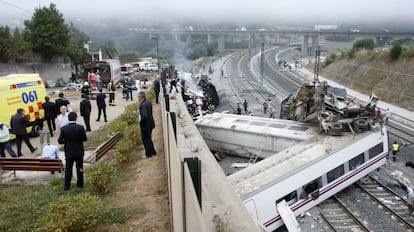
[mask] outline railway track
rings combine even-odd
[[[407,204],[403,198],[372,178],[369,178],[369,181],[365,180],[358,184],[358,188],[361,193],[367,196],[371,199],[373,205],[377,205],[383,215],[388,215],[393,221],[397,221],[397,227],[401,227],[403,231],[414,231],[413,220],[408,220],[407,214]],[[321,214],[325,221],[331,226],[333,231],[373,231],[376,229],[369,229],[369,226],[359,220],[357,215],[347,208],[347,206],[336,199],[331,199],[321,206]],[[265,57],[267,65],[265,71],[264,80],[265,84],[278,85],[282,82],[296,88],[300,86],[304,80],[299,77],[295,78],[292,77],[293,73],[287,71],[283,71],[272,58],[274,53],[269,51]],[[247,52],[243,57],[242,55],[237,63],[237,68],[238,72],[237,76],[241,78],[232,80],[234,84],[238,82],[237,90],[240,91],[241,88],[248,88],[250,91],[255,90],[259,92],[254,83],[256,77],[247,77],[254,74],[251,69],[247,68],[244,64],[248,62]],[[403,144],[414,144],[414,137],[410,130],[406,130],[394,124],[392,120],[388,125],[388,133],[402,141]],[[255,97],[256,101],[254,104],[261,104],[262,99],[265,99],[266,95],[261,95],[263,98]],[[276,89],[275,92],[282,95],[282,97],[286,97],[284,92]]]
[[[378,208],[383,210],[385,214],[389,214],[390,216],[398,221],[401,227],[405,229],[405,231],[414,231],[414,221],[409,219],[407,215],[407,207],[408,203],[404,198],[394,191],[386,186],[372,176],[368,176],[359,182],[355,184],[359,189],[378,205]]]
[[[395,126],[394,127],[392,123],[390,123],[387,128],[389,134],[400,140],[402,144],[414,144],[414,135],[408,131]]]
[[[355,232],[364,231],[371,231],[365,226],[364,222],[359,219],[357,214],[356,215],[342,202],[336,197],[332,197],[319,205],[320,214],[324,220],[328,223],[332,230],[340,232],[351,231]]]

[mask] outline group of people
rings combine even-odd
[[[130,77],[126,79],[124,78],[122,78],[118,84],[122,89],[123,98],[127,100],[127,101],[129,100],[133,101],[133,90],[137,89],[136,88],[134,80]]]
[[[26,126],[29,122],[29,121],[25,114],[25,110],[19,107],[16,114],[11,117],[10,123],[11,127],[10,130],[5,124],[0,122],[0,157],[5,157],[5,148],[10,155],[10,156],[15,157],[19,157],[23,156],[21,149],[21,147],[23,140],[33,154],[38,148],[33,146],[30,141],[27,133]],[[12,148],[10,142],[10,133],[13,133],[16,137],[17,155]]]
[[[45,97],[45,102],[43,106],[45,113],[45,117],[51,136],[55,135],[58,128],[60,132],[58,139],[58,143],[64,145],[65,159],[66,157],[64,188],[65,192],[69,190],[72,176],[72,170],[74,163],[76,167],[77,177],[76,185],[80,188],[84,188],[83,167],[83,163],[84,149],[83,142],[87,141],[86,131],[91,131],[90,122],[91,105],[88,95],[82,93],[82,100],[80,103],[80,113],[85,122],[85,126],[76,123],[78,115],[69,108],[70,102],[65,98],[63,93],[60,93],[58,99],[54,102],[50,101],[50,97]],[[0,122],[0,156],[5,158],[5,149],[13,157],[18,157],[23,155],[21,151],[21,144],[23,140],[33,154],[38,148],[31,145],[26,129],[26,125],[29,121],[25,114],[24,109],[19,108],[16,113],[11,119],[11,130],[4,124]],[[148,158],[157,155],[152,140],[152,131],[155,127],[151,102],[147,100],[145,92],[141,91],[138,94],[138,100],[140,103],[138,116],[142,139],[145,149],[145,153],[142,158]],[[101,89],[96,98],[98,109],[99,111],[97,121],[99,121],[102,111],[106,123],[107,121],[105,95]],[[49,143],[43,147],[42,154],[42,158],[59,158],[58,146]],[[11,131],[16,137],[17,155],[13,150],[10,143],[10,137]],[[160,87],[159,78],[155,81],[156,103],[158,103],[158,98]],[[57,119],[57,124],[54,120]]]

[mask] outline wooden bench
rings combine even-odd
[[[64,167],[62,160],[58,159],[53,159],[33,158],[0,158],[0,183],[2,182],[1,178],[3,171],[8,170],[14,171],[14,176],[16,176],[15,171],[19,170],[20,171],[58,171],[63,173]]]
[[[84,160],[84,162],[89,163],[100,160],[106,153],[116,145],[122,133],[119,131],[114,134],[107,140],[96,148],[93,152],[91,156]]]

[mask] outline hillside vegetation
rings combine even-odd
[[[414,90],[414,46],[410,46],[403,49],[401,54],[398,59],[394,60],[390,57],[390,50],[384,50],[380,49],[376,50],[361,50],[357,52],[353,52],[352,55],[343,53],[340,55],[331,55],[327,60],[326,66],[321,68],[320,74],[344,85],[368,95],[373,93],[378,96],[381,100],[401,107],[410,110],[414,110]]]

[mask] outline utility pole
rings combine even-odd
[[[315,56],[314,69],[314,79],[313,81],[315,84],[319,82],[318,77],[319,71],[320,55],[320,51],[318,48],[315,52]]]
[[[264,67],[264,42],[261,43],[260,56],[260,84],[263,84]]]
[[[152,37],[153,40],[156,40],[156,45],[157,55],[157,59],[158,73],[160,76],[160,71],[161,67],[160,67],[159,52],[159,38],[157,37]]]

